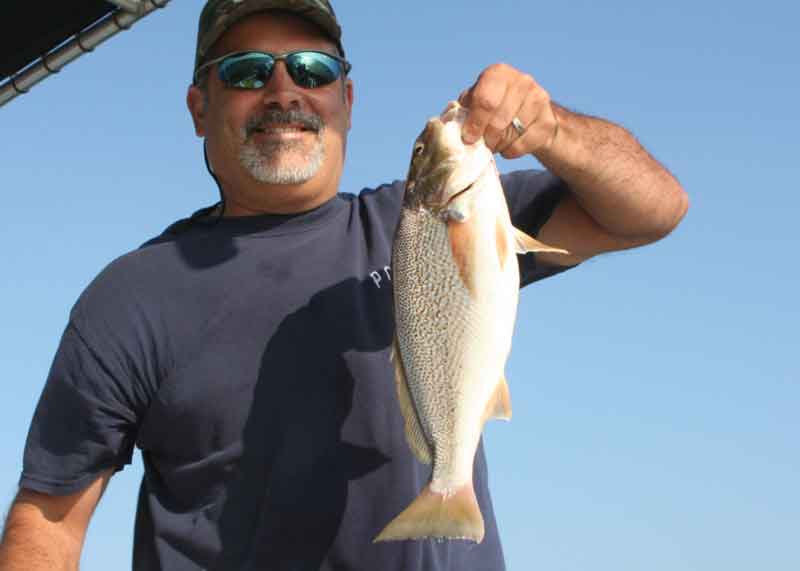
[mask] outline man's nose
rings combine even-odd
[[[288,70],[284,61],[276,62],[271,76],[262,89],[264,104],[269,107],[278,107],[282,109],[300,108],[301,104],[301,99],[300,88],[294,82],[288,72]]]

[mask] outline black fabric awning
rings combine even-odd
[[[103,0],[66,1],[62,0],[0,0],[0,82],[12,76],[86,28],[117,9],[114,5]]]

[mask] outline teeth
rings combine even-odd
[[[303,128],[295,127],[270,127],[272,128],[261,129],[260,132],[279,133],[286,133],[301,132],[305,130]]]

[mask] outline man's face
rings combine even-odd
[[[220,82],[216,65],[209,67],[205,92],[196,87],[190,87],[188,101],[198,135],[205,136],[211,162],[225,192],[227,213],[233,215],[252,214],[262,212],[297,212],[314,208],[336,194],[342,169],[352,106],[352,83],[343,77],[331,84],[311,89],[295,86],[282,60],[276,64],[272,75],[263,88],[250,90],[227,88]],[[270,12],[248,16],[228,30],[215,45],[208,59],[239,51],[263,51],[275,54],[301,49],[315,49],[338,55],[334,44],[309,22],[289,14]]]

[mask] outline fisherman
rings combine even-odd
[[[112,475],[130,462],[134,446],[141,448],[145,469],[138,502],[133,559],[134,570],[497,570],[505,567],[488,489],[486,459],[479,445],[472,477],[486,528],[482,543],[417,541],[372,543],[373,536],[415,496],[431,474],[408,450],[388,355],[393,333],[390,251],[404,190],[402,181],[382,185],[357,195],[338,194],[354,97],[339,24],[327,0],[208,0],[200,17],[195,74],[186,98],[197,135],[204,138],[211,169],[221,189],[221,202],[169,227],[163,234],[107,266],[84,292],[73,308],[31,425],[18,494],[9,514],[0,554],[0,570],[77,569],[88,522]],[[553,275],[601,253],[644,245],[664,237],[679,223],[688,206],[681,185],[623,129],[607,121],[578,114],[556,104],[531,76],[501,63],[487,67],[458,99],[469,110],[462,136],[467,144],[484,137],[489,148],[509,159],[533,154],[548,171],[520,171],[501,177],[515,227],[572,255],[534,254],[518,257],[523,285]]]

